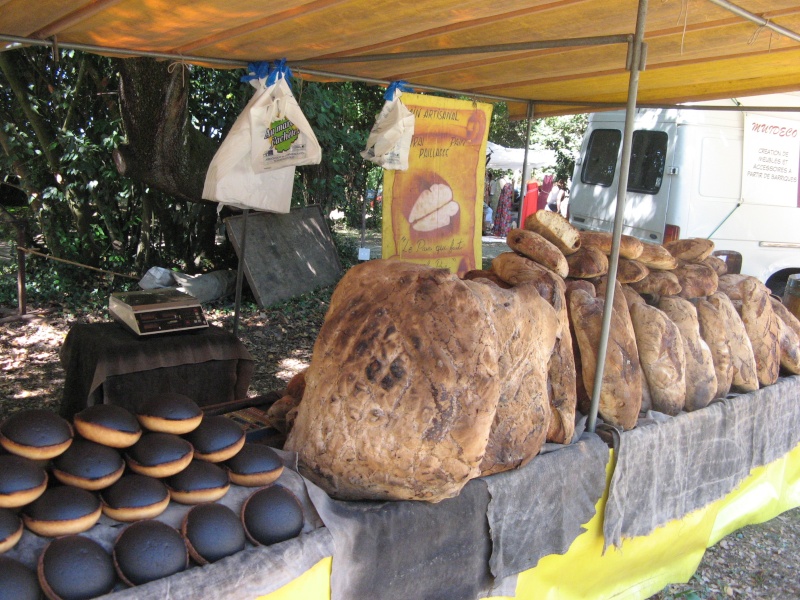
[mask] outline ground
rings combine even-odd
[[[699,569],[687,584],[671,585],[653,597],[659,600],[706,600],[727,598],[756,599],[779,599],[800,598],[800,509],[793,509],[762,525],[746,527],[729,536],[707,551]],[[53,304],[38,308],[32,301],[31,314],[26,320],[0,323],[0,420],[21,408],[42,407],[58,409],[65,375],[57,354],[72,324],[108,320],[106,311],[74,312]],[[274,308],[262,310],[251,304],[244,306],[240,319],[239,337],[255,358],[256,368],[250,392],[253,396],[284,387],[292,375],[308,365],[316,337],[323,320],[331,289],[304,296]],[[233,318],[232,302],[224,302],[204,309],[211,323],[231,330]],[[485,241],[485,254],[494,255],[508,249],[501,240]],[[14,314],[13,307],[0,307],[0,318]]]

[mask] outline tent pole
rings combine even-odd
[[[238,338],[238,329],[240,312],[241,298],[243,279],[244,263],[246,248],[247,228],[249,209],[245,208],[243,211],[243,226],[239,260],[238,261],[236,285],[235,298],[235,307],[233,325],[233,335]]]
[[[622,231],[632,143],[632,139],[640,70],[643,69],[643,60],[645,49],[643,43],[648,0],[639,0],[635,34],[630,51],[630,73],[626,113],[619,173],[618,191],[608,276],[599,347],[597,354],[597,362],[590,410],[587,423],[587,429],[590,433],[595,431],[601,389],[604,371],[616,280],[620,241]]]
[[[520,185],[520,197],[519,220],[518,227],[523,228],[522,217],[525,213],[525,207],[526,185],[529,177],[528,156],[530,142],[531,124],[533,116],[533,101],[528,101],[527,106],[525,142],[523,160],[522,177]]]

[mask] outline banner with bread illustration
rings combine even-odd
[[[415,94],[403,94],[403,102],[415,116],[415,127],[408,163],[408,171],[384,171],[382,256],[443,268],[459,274],[481,266],[481,242],[486,146],[492,105],[481,103]]]

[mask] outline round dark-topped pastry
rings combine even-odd
[[[125,463],[120,455],[115,449],[87,440],[78,438],[74,440],[69,449],[53,461],[53,473],[57,479],[63,483],[84,489],[93,491],[105,488],[117,481],[122,475],[125,467]]]
[[[193,507],[185,516],[182,525],[182,533],[186,539],[189,552],[191,556],[197,563],[202,565],[215,562],[221,559],[244,549],[246,543],[246,539],[243,527],[238,515],[231,509],[221,504],[211,502]]]
[[[32,460],[11,454],[0,455],[0,508],[16,508],[31,503],[44,493],[47,486],[48,477],[46,471]]]
[[[142,435],[142,429],[136,417],[123,407],[107,404],[99,404],[88,407],[74,416],[73,421],[74,427],[80,435],[89,440],[114,448],[126,448],[136,443]]]
[[[203,413],[196,403],[187,396],[176,393],[161,393],[147,399],[137,408],[136,416],[143,427],[151,431],[169,433],[180,435],[192,431],[199,425],[203,418]]]
[[[234,421],[224,416],[205,417],[195,430],[186,436],[195,449],[195,457],[209,462],[221,462],[233,457],[240,451],[245,442],[245,434],[242,428]]]
[[[177,530],[159,521],[147,520],[135,523],[126,528],[118,537],[114,545],[113,556],[115,568],[121,579],[127,584],[132,586],[139,585],[183,571],[188,567],[189,559],[187,548],[183,537]]]
[[[72,441],[73,434],[71,425],[67,421],[51,411],[44,409],[31,409],[18,412],[6,419],[0,426],[0,444],[10,452],[14,454],[36,460],[47,460],[58,456],[68,448]]]
[[[40,585],[46,596],[52,600],[81,600],[93,598],[108,593],[113,589],[116,579],[112,558],[100,544],[86,536],[70,535],[53,540],[46,546],[39,559],[37,572]]]
[[[49,488],[35,501],[24,508],[22,512],[22,516],[25,526],[36,534],[47,537],[54,537],[79,533],[90,529],[97,521],[102,513],[99,499],[90,492],[70,485]]]
[[[0,509],[0,555],[14,547],[21,537],[23,529],[23,525],[21,520],[13,511],[6,509]]]
[[[4,556],[0,556],[0,590],[0,600],[39,600],[41,597],[41,592],[35,572],[16,560]]]
[[[304,521],[302,508],[299,501],[291,491],[279,484],[274,484],[255,492],[247,499],[242,507],[241,517],[248,539],[253,543],[259,545],[269,545],[296,537],[301,532]]]
[[[277,480],[283,470],[283,464],[277,453],[266,445],[245,443],[240,451],[233,457],[227,460],[225,465],[229,471],[231,481],[238,485],[250,487],[266,486]]]
[[[105,515],[118,521],[129,522],[154,518],[162,513],[168,507],[170,498],[169,492],[162,481],[148,476],[136,474],[131,474],[123,477],[111,486],[101,492],[102,510]]]
[[[188,466],[193,457],[193,447],[188,441],[173,434],[153,432],[143,434],[140,440],[126,451],[125,459],[133,472],[158,478],[171,476],[181,471]]]
[[[230,479],[227,471],[218,465],[200,460],[193,460],[186,469],[166,480],[166,484],[169,490],[171,498],[175,501],[184,504],[196,504],[215,501],[223,497],[227,492],[230,486]]]

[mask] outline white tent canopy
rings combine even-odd
[[[495,143],[487,142],[487,168],[506,170],[507,169],[518,171],[523,171],[525,148],[507,148]],[[556,165],[556,153],[552,150],[536,150],[528,149],[528,167],[530,173],[530,169],[552,166]]]

